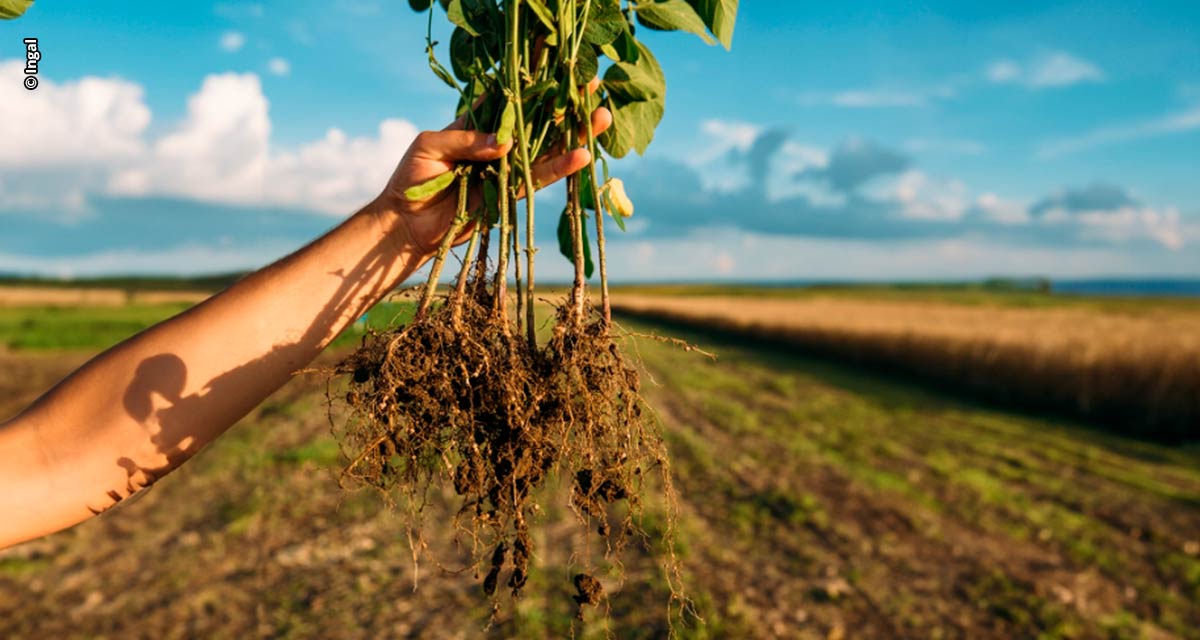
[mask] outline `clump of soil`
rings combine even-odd
[[[416,520],[428,490],[440,485],[452,486],[463,502],[452,528],[469,533],[484,591],[493,598],[502,584],[518,597],[528,581],[533,544],[530,530],[540,510],[537,491],[553,479],[571,483],[570,506],[581,524],[603,541],[604,556],[614,556],[637,533],[644,479],[651,470],[667,471],[664,443],[644,416],[637,370],[623,357],[604,320],[580,317],[572,304],[560,307],[550,339],[541,347],[533,347],[499,311],[483,287],[473,285],[448,301],[411,324],[369,336],[336,370],[351,380],[345,399],[351,411],[346,425],[336,428],[350,460],[344,475],[377,488],[406,505]],[[574,579],[579,606],[600,604],[604,594],[598,579],[582,573]]]

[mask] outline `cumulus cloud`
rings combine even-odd
[[[8,117],[0,119],[0,211],[37,211],[66,223],[90,212],[90,200],[105,194],[130,197],[169,196],[216,203],[259,206],[274,205],[311,209],[334,215],[345,215],[374,197],[418,132],[412,123],[397,118],[382,121],[373,135],[353,137],[336,127],[317,140],[284,149],[272,145],[269,105],[257,74],[224,73],[207,76],[187,103],[187,114],[177,123],[163,127],[157,137],[148,136],[152,116],[140,85],[123,79],[89,77],[62,83],[44,79],[36,92],[25,91],[20,83],[24,68],[19,61],[0,61],[0,101]]]
[[[739,189],[720,191],[706,188],[697,168],[663,159],[645,159],[627,178],[628,191],[638,203],[642,226],[633,236],[667,238],[685,236],[708,229],[736,229],[748,233],[816,238],[885,241],[959,240],[976,236],[1015,246],[1134,246],[1179,249],[1196,238],[1177,209],[1144,205],[1122,188],[1104,184],[1063,190],[1030,204],[989,191],[977,192],[961,180],[932,175],[914,167],[911,158],[880,143],[853,138],[816,157],[807,169],[789,174],[789,189],[763,189],[761,182],[748,180]],[[788,162],[788,148],[804,146],[766,128],[746,152],[733,155],[748,175],[779,177],[779,165]]]
[[[60,84],[44,78],[36,91],[26,91],[22,85],[24,62],[14,60],[0,62],[0,104],[4,105],[4,117],[0,119],[0,168],[10,175],[10,171],[65,166],[79,167],[103,165],[135,157],[144,152],[145,146],[142,137],[151,120],[151,113],[144,103],[144,93],[140,85],[117,78],[90,77]]]
[[[867,140],[853,138],[838,146],[831,152],[826,166],[804,171],[797,177],[824,181],[834,190],[841,193],[852,193],[875,178],[899,173],[909,167],[911,162],[908,157]]]
[[[996,84],[1021,84],[1034,89],[1057,88],[1092,82],[1103,82],[1106,77],[1105,73],[1094,63],[1064,51],[1057,51],[1041,55],[1024,64],[1008,59],[997,60],[990,64],[986,72],[988,80]]]
[[[1179,211],[1172,207],[1158,209],[1144,205],[1125,190],[1114,185],[1098,183],[1086,187],[1062,190],[1034,204],[1030,209],[1031,214],[1042,223],[1055,225],[1070,224],[1080,225],[1083,235],[1117,242],[1133,240],[1141,237],[1148,238],[1169,249],[1176,250],[1184,246],[1184,236]]]

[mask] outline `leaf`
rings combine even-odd
[[[659,99],[665,95],[665,79],[656,65],[619,63],[611,66],[606,73],[604,79],[604,87],[610,94],[624,101],[642,101]]]
[[[590,9],[586,26],[583,33],[584,41],[599,46],[613,42],[626,27],[627,23],[625,18],[620,9],[619,0],[593,0]]]
[[[666,93],[665,78],[661,68],[652,54],[643,44],[638,43],[639,55],[637,64],[615,63],[605,74],[604,85],[608,94],[609,108],[613,115],[613,124],[601,137],[601,143],[609,153],[618,158],[626,156],[632,149],[643,155],[653,138],[656,129],[664,114]]]
[[[557,234],[560,252],[573,264],[575,255],[573,238],[571,231],[571,222],[569,212],[569,208],[565,208],[561,214],[557,229]],[[586,216],[581,216],[580,221],[582,227],[585,278],[591,278],[594,271],[594,265],[592,260],[589,237],[587,233]]]
[[[487,0],[450,0],[447,10],[447,17],[454,24],[464,29],[473,36],[478,37],[485,34],[493,34],[496,30],[494,20],[494,7],[487,7]]]
[[[639,155],[643,154],[653,138],[656,129],[664,114],[664,104],[660,101],[637,101],[619,105],[614,101],[610,101],[610,108],[614,117],[613,124],[601,137],[601,142],[606,151],[615,158],[625,157],[632,150],[636,150]]]
[[[0,19],[14,19],[23,15],[29,7],[33,4],[34,0],[0,0]]]
[[[682,30],[697,35],[710,45],[715,43],[708,33],[705,22],[700,18],[695,9],[684,0],[642,0],[636,4],[636,13],[638,22],[644,26],[653,30],[666,31]]]
[[[411,201],[418,201],[425,200],[445,190],[454,180],[458,171],[450,170],[422,183],[410,187],[404,191],[405,198]]]
[[[728,50],[731,47],[738,10],[738,0],[686,0],[694,9],[720,43]]]
[[[409,0],[409,4],[412,9],[417,12],[423,12],[429,10],[433,0]],[[0,0],[1,3],[4,0]]]
[[[555,23],[554,15],[542,0],[526,0],[526,3],[544,26],[548,29],[551,38],[557,40],[557,30]]]
[[[580,46],[575,68],[575,80],[577,85],[581,86],[585,85],[598,75],[599,69],[599,62],[596,47],[585,43]]]
[[[496,140],[497,144],[502,146],[507,144],[512,140],[515,123],[516,114],[515,103],[511,100],[507,100],[503,111],[501,115],[499,125],[496,131]]]
[[[616,50],[620,57],[619,61],[630,63],[636,63],[639,58],[639,54],[638,43],[627,26],[626,28],[611,45]]]
[[[450,57],[451,67],[455,76],[463,82],[471,82],[473,75],[471,68],[475,60],[475,55],[473,43],[474,39],[467,30],[461,27],[457,27],[452,34],[450,42]]]

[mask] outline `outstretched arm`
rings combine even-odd
[[[455,197],[448,192],[418,203],[404,199],[403,190],[450,169],[461,161],[492,161],[508,151],[487,134],[452,128],[421,134],[406,154],[384,192],[372,203],[305,248],[249,276],[218,295],[115,346],[84,365],[12,420],[0,425],[0,548],[66,528],[105,510],[156,481],[208,444],[314,359],[329,342],[429,258],[454,218]],[[579,149],[539,161],[535,178],[539,185],[549,184],[581,169],[589,161],[587,151]],[[593,121],[602,130],[612,121],[608,113],[600,109]]]

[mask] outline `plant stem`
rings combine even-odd
[[[462,314],[462,308],[466,294],[466,286],[473,256],[481,235],[481,223],[477,220],[476,226],[472,232],[470,241],[460,269],[456,286],[455,298],[452,303],[453,307],[452,319],[455,327],[459,327]]]
[[[459,178],[459,188],[457,212],[449,230],[442,240],[437,251],[426,286],[419,303],[416,315],[417,320],[424,318],[432,301],[441,273],[445,260],[453,241],[461,231],[468,218],[466,211],[470,172],[470,168],[464,168]]]
[[[511,230],[512,253],[514,265],[514,274],[517,293],[517,321],[518,335],[522,331],[524,319],[524,294],[520,255],[521,250],[519,235],[517,227],[517,208],[514,203],[511,209],[509,223]],[[515,196],[509,200],[515,203]]]
[[[507,153],[500,161],[498,178],[499,240],[498,263],[494,286],[494,309],[500,316],[504,331],[508,331],[507,318],[507,274],[510,245],[509,235],[512,226],[509,214],[509,156]]]
[[[611,305],[609,295],[607,275],[606,250],[603,219],[605,207],[600,191],[602,185],[597,181],[596,160],[599,156],[599,150],[594,133],[590,115],[585,119],[589,150],[592,155],[592,159],[587,169],[590,173],[595,208],[598,256],[598,263],[602,300],[603,319],[606,327],[611,324]]]
[[[581,215],[582,211],[580,193],[580,178],[578,173],[567,178],[567,188],[568,194],[567,213],[570,223],[570,229],[573,247],[573,259],[575,270],[574,286],[572,290],[571,299],[575,319],[577,323],[582,321],[584,315],[583,311],[585,295],[586,278],[583,242],[583,225]]]
[[[509,89],[516,106],[517,134],[517,147],[520,152],[520,160],[526,199],[526,233],[527,279],[525,301],[526,325],[527,338],[531,349],[537,350],[534,300],[535,280],[535,256],[536,252],[534,227],[535,215],[535,195],[537,188],[532,175],[532,164],[529,152],[529,137],[526,128],[519,72],[520,64],[519,46],[521,37],[519,14],[521,0],[511,0],[510,8],[507,15],[509,22],[509,60],[508,73]]]

